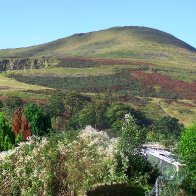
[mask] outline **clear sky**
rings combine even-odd
[[[14,48],[40,44],[71,35],[75,33],[79,33],[99,30],[115,26],[145,26],[159,29],[169,33],[196,47],[196,0],[0,0],[0,48]]]

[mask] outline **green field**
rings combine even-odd
[[[4,91],[19,91],[30,90],[34,91],[48,89],[46,88],[41,86],[35,85],[31,85],[20,82],[17,81],[11,78],[8,78],[6,77],[2,74],[0,74],[0,92],[2,93]]]

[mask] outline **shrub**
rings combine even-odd
[[[27,121],[30,125],[30,129],[33,135],[41,136],[45,134],[49,133],[49,132],[51,128],[51,119],[49,115],[45,113],[44,112],[38,105],[30,103],[26,105],[24,110],[24,114],[27,120]]]
[[[116,173],[114,157],[116,147],[116,140],[110,139],[106,133],[102,132],[98,132],[90,127],[85,128],[87,129],[81,131],[75,138],[69,136],[68,132],[65,134],[53,134],[49,137],[40,139],[36,138],[27,143],[21,143],[19,148],[14,150],[8,155],[2,158],[0,162],[0,191],[2,195],[7,194],[9,195],[14,192],[19,192],[23,195],[64,195],[71,191],[81,195],[95,184],[99,183],[120,182],[126,182],[127,178],[123,173]]]
[[[185,188],[188,189],[190,189],[196,192],[196,124],[191,125],[193,126],[186,127],[181,136],[180,139],[179,153],[180,153],[182,159],[185,161],[186,167],[185,166],[186,171],[186,175],[187,175],[184,181],[184,184],[186,184]]]

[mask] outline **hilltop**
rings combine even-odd
[[[21,57],[25,58],[28,57],[35,58],[42,57],[63,58],[69,56],[103,58],[125,58],[140,59],[151,61],[161,61],[165,60],[174,62],[175,61],[182,62],[187,61],[191,64],[196,62],[196,49],[188,44],[165,32],[150,28],[142,27],[115,27],[109,29],[93,32],[76,34],[65,38],[54,41],[44,44],[25,48],[13,49],[0,50],[0,58],[13,57]]]

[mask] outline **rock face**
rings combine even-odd
[[[4,59],[0,60],[0,72],[6,71],[9,70],[20,70],[37,69],[44,68],[49,66],[52,65],[56,64],[56,61],[58,60],[52,59],[40,58],[40,59],[22,58],[7,58],[9,59]]]

